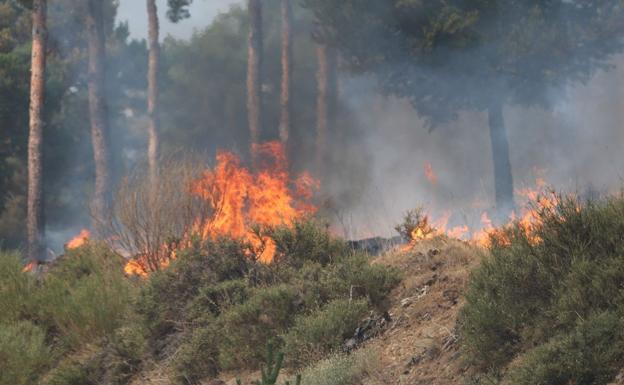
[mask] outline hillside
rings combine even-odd
[[[379,358],[379,367],[384,369],[372,373],[363,383],[367,385],[380,384],[463,384],[461,375],[464,370],[459,355],[455,325],[458,311],[463,304],[463,296],[468,280],[470,271],[478,262],[481,251],[465,242],[443,237],[421,242],[408,252],[396,251],[387,253],[375,262],[399,268],[404,273],[402,281],[389,297],[391,304],[390,313],[392,320],[388,328],[380,337],[370,341],[369,347],[375,351]]]
[[[409,250],[392,249],[376,259],[373,263],[397,268],[402,272],[402,280],[389,296],[386,304],[391,321],[374,331],[379,334],[357,346],[361,350],[366,350],[371,359],[358,380],[362,385],[401,384],[463,384],[462,374],[464,370],[459,354],[455,326],[457,314],[463,303],[463,296],[470,271],[478,262],[481,250],[465,242],[442,237],[424,241]],[[220,379],[207,381],[205,385],[222,384],[235,385],[236,377],[251,380],[258,377],[258,372],[230,373],[221,375]],[[379,314],[362,320],[362,324],[379,319]],[[152,380],[136,383],[136,385],[165,383]],[[287,371],[282,378],[288,377]]]

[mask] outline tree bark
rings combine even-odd
[[[494,170],[494,177],[496,208],[500,216],[507,216],[514,208],[514,192],[512,172],[510,160],[508,137],[504,121],[503,111],[503,107],[501,103],[495,102],[488,108],[488,115]]]
[[[287,146],[291,127],[291,113],[292,109],[291,102],[291,97],[292,81],[291,77],[292,67],[292,12],[291,0],[281,0],[282,36],[281,61],[282,70],[281,89],[280,104],[281,110],[279,132],[280,140]]]
[[[102,226],[107,218],[111,194],[111,182],[109,136],[109,126],[105,93],[105,83],[106,79],[105,68],[106,52],[101,0],[87,0],[87,10],[86,20],[88,39],[88,92],[91,132],[93,150],[95,166],[95,187],[92,205],[93,225],[94,230],[101,234]]]
[[[45,260],[44,233],[43,196],[43,169],[42,165],[44,125],[43,117],[45,102],[46,54],[47,34],[47,0],[34,0],[32,14],[31,84],[30,91],[29,125],[28,160],[28,186],[27,209],[27,257],[33,262]]]
[[[160,140],[159,135],[159,89],[158,76],[160,65],[159,25],[156,2],[156,0],[147,0],[148,28],[149,55],[148,64],[148,85],[147,104],[149,121],[148,126],[148,149],[147,153],[149,172],[151,183],[156,183],[158,171],[159,145]]]
[[[247,103],[250,138],[252,153],[252,158],[254,158],[254,146],[258,144],[262,128],[262,100],[261,79],[263,59],[263,43],[262,20],[262,0],[248,0],[249,23],[248,50],[247,94]]]
[[[336,54],[334,50],[322,44],[318,44],[316,48],[316,52],[318,64],[316,77],[317,83],[317,108],[316,163],[317,175],[322,176],[325,171],[325,163],[327,151],[327,138],[330,130],[330,126],[334,120],[337,92],[336,69]]]

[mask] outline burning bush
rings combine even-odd
[[[206,201],[190,193],[190,185],[201,176],[201,163],[193,159],[187,159],[182,161],[166,160],[161,167],[157,183],[151,183],[149,175],[140,168],[122,180],[115,196],[111,217],[104,227],[107,234],[101,234],[110,244],[112,248],[125,255],[134,257],[132,262],[126,266],[126,272],[132,274],[145,275],[149,272],[157,271],[166,266],[176,257],[176,251],[182,242],[189,242],[195,228],[204,224],[212,214],[212,209]]]
[[[126,273],[144,276],[167,266],[177,255],[178,250],[186,248],[196,239],[205,240],[226,237],[242,241],[246,244],[248,257],[267,263],[273,262],[276,246],[273,238],[266,233],[267,229],[282,226],[290,226],[317,210],[310,202],[318,183],[306,173],[291,179],[283,145],[278,142],[269,142],[253,148],[258,164],[256,171],[249,170],[233,152],[218,151],[216,165],[210,169],[201,169],[199,161],[165,162],[160,172],[158,183],[152,183],[146,173],[139,171],[126,178],[119,188],[113,209],[113,215],[106,227],[108,231],[106,235],[115,249],[133,258],[126,267]]]
[[[559,197],[555,205],[538,211],[538,219],[529,232],[520,222],[505,231],[504,241],[498,242],[494,240],[490,248],[491,254],[473,274],[467,296],[468,303],[462,312],[461,321],[466,356],[482,368],[500,369],[505,367],[517,354],[521,354],[520,367],[513,375],[525,378],[520,383],[582,383],[604,384],[609,377],[616,374],[616,364],[624,355],[624,338],[618,331],[622,325],[613,325],[613,331],[604,326],[624,313],[624,267],[622,234],[624,230],[624,196],[581,204],[577,199]],[[522,375],[531,372],[531,378]]]

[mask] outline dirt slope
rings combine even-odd
[[[482,252],[478,249],[463,242],[444,238],[421,242],[408,252],[391,251],[387,253],[375,262],[394,266],[400,269],[404,274],[402,282],[392,293],[390,299],[390,313],[392,320],[382,335],[368,342],[367,346],[373,350],[379,359],[379,369],[371,372],[362,384],[367,385],[396,384],[411,384],[446,385],[463,384],[462,374],[467,369],[462,366],[455,328],[458,311],[463,304],[463,297],[471,269],[477,264]]]

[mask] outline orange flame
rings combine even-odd
[[[432,166],[430,162],[426,162],[424,166],[424,169],[427,180],[434,186],[436,186],[438,182],[438,178],[434,171]]]
[[[65,248],[68,250],[75,249],[80,247],[84,245],[88,242],[91,235],[90,231],[86,229],[82,229],[79,234],[73,238],[66,244]]]
[[[521,202],[522,209],[519,215],[512,211],[508,223],[499,228],[495,228],[487,212],[481,212],[481,226],[473,231],[466,225],[458,226],[448,229],[449,220],[452,215],[450,211],[445,212],[439,219],[432,221],[433,225],[429,226],[429,218],[425,218],[419,227],[412,232],[411,240],[406,249],[410,249],[415,243],[441,235],[445,235],[449,237],[468,241],[482,247],[490,247],[492,237],[502,244],[510,243],[504,230],[515,223],[522,229],[531,243],[537,245],[541,240],[535,231],[541,223],[539,212],[543,210],[552,210],[558,203],[558,197],[554,193],[545,191],[546,185],[544,178],[540,177],[535,180],[535,187],[518,189],[516,194]]]
[[[27,265],[26,264],[22,270],[22,274],[23,273],[31,272],[36,266],[36,263],[34,262],[29,262]]]
[[[207,201],[213,213],[209,220],[198,220],[192,232],[204,239],[214,239],[221,236],[242,240],[250,245],[249,254],[264,263],[272,263],[276,250],[275,243],[271,238],[262,234],[262,230],[256,231],[253,227],[264,228],[282,225],[291,226],[295,221],[315,212],[317,208],[310,202],[320,183],[305,172],[293,181],[289,175],[287,158],[283,145],[277,141],[257,145],[252,149],[257,160],[257,168],[255,172],[243,166],[239,157],[228,151],[218,151],[216,158],[217,162],[215,168],[204,171],[202,177],[191,184],[188,193]],[[126,274],[144,276],[149,274],[141,260],[141,256],[137,256],[126,265],[125,270]],[[175,259],[175,249],[171,258],[163,262],[165,268],[171,259]]]

